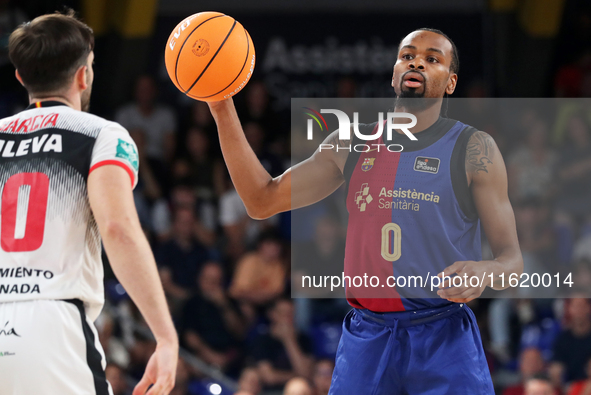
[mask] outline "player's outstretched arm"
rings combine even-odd
[[[498,147],[490,135],[479,130],[471,136],[467,146],[466,159],[466,172],[476,208],[494,257],[493,260],[474,262],[456,262],[444,270],[444,275],[449,275],[453,273],[481,278],[484,273],[487,277],[492,274],[494,281],[492,288],[498,290],[504,289],[501,285],[501,274],[506,280],[513,273],[520,275],[523,271],[523,261],[518,241],[514,213],[508,197],[508,189],[507,174],[504,162]],[[439,295],[446,299],[456,302],[463,303],[480,296],[486,285],[490,285],[490,281],[481,288],[473,287],[455,287],[439,291]],[[504,281],[504,288],[508,288],[508,281]]]
[[[178,338],[168,308],[152,252],[140,225],[133,199],[129,174],[119,166],[105,165],[91,172],[88,178],[88,190],[90,205],[98,225],[109,260],[115,274],[139,309],[156,338],[157,347],[147,366],[144,376],[134,391],[134,395],[144,394],[150,385],[155,384],[147,394],[168,394],[174,386],[178,353]]]
[[[313,204],[334,192],[344,181],[342,173],[346,156],[338,155],[329,150],[317,151],[312,157],[288,170],[279,177],[272,178],[262,165],[251,148],[244,134],[231,97],[224,101],[209,103],[210,109],[217,125],[222,152],[231,177],[237,191],[244,203],[250,216],[257,219],[267,218],[277,213]],[[298,172],[298,177],[291,177],[294,171]]]

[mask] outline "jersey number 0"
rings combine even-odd
[[[35,173],[20,173],[12,176],[6,181],[2,193],[1,200],[0,247],[7,252],[23,252],[37,250],[43,242],[49,187],[49,179],[47,175],[39,172]]]
[[[398,260],[401,256],[401,229],[399,225],[395,223],[386,223],[382,228],[381,250],[381,254],[384,259],[391,262]]]

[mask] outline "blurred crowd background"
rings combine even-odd
[[[335,0],[302,1],[165,0],[0,0],[0,118],[20,111],[28,104],[25,91],[17,82],[5,48],[13,28],[41,14],[72,6],[94,30],[97,36],[95,75],[91,112],[116,121],[128,129],[137,144],[141,161],[139,182],[134,195],[140,220],[152,246],[183,349],[173,395],[220,394],[258,395],[262,394],[327,395],[342,321],[348,308],[344,300],[290,298],[290,260],[292,253],[305,252],[309,259],[332,262],[345,252],[340,213],[307,213],[304,228],[292,222],[290,212],[260,222],[250,219],[231,182],[221,156],[215,124],[205,103],[191,101],[175,89],[165,73],[163,51],[170,31],[183,18],[195,12],[213,10],[231,14],[249,30],[258,54],[253,80],[234,98],[248,140],[268,172],[275,177],[290,166],[290,97],[392,97],[390,79],[399,39],[420,26],[442,29],[458,44],[461,65],[456,96],[466,98],[500,97],[556,97],[583,98],[591,96],[591,5],[585,0],[417,0],[412,2]],[[486,108],[477,108],[479,128],[493,135],[503,153],[509,173],[509,189],[527,272],[550,268],[573,273],[581,284],[591,285],[591,111],[590,100],[572,100],[551,112],[526,107],[511,126],[486,115]],[[591,394],[591,300],[575,293],[566,298],[479,299],[469,303],[477,315],[497,394],[525,395],[524,382],[534,378],[552,394]],[[107,374],[116,395],[129,395],[155,346],[137,310],[113,275],[104,256],[106,305],[96,324],[108,361]]]

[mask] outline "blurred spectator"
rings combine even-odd
[[[561,154],[558,172],[560,186],[557,204],[557,209],[563,214],[567,214],[571,220],[576,216],[583,216],[590,212],[591,207],[588,202],[591,198],[591,136],[589,132],[589,126],[582,115],[575,115],[568,121],[566,144]]]
[[[210,138],[216,138],[217,143],[217,127],[206,102],[196,100],[192,102],[190,110],[190,118],[188,123],[187,128],[188,129],[195,127],[204,130]],[[219,144],[216,144],[215,147],[211,147],[214,149],[221,152],[219,148]]]
[[[208,259],[209,255],[207,249],[199,242],[195,236],[195,227],[196,223],[193,210],[192,208],[180,207],[175,210],[172,231],[172,239],[162,244],[156,250],[155,254],[163,286],[166,293],[175,303],[186,299],[190,296],[191,292],[194,287],[195,279],[203,263]]]
[[[525,385],[525,391],[524,395],[558,395],[558,392],[553,387],[551,382],[546,376],[542,375],[536,375],[528,380]]]
[[[307,380],[300,377],[296,377],[289,380],[285,386],[284,390],[283,395],[314,395],[312,388]]]
[[[12,115],[17,109],[14,105],[19,101],[15,100],[19,92],[26,99],[26,94],[15,77],[15,70],[10,61],[8,55],[8,39],[13,30],[21,24],[28,20],[27,15],[14,3],[18,3],[10,0],[0,0],[0,88],[0,119]]]
[[[130,376],[138,381],[143,377],[147,364],[151,356],[154,352],[156,348],[156,342],[137,335],[132,345],[129,349],[130,353],[130,364],[127,370]]]
[[[212,203],[198,198],[192,188],[187,183],[179,183],[172,188],[170,199],[170,205],[160,201],[154,208],[152,214],[154,227],[159,240],[164,241],[168,239],[171,235],[171,218],[175,210],[179,208],[188,208],[193,210],[196,215],[194,217],[194,235],[197,240],[205,246],[210,247],[214,245],[216,239],[215,230],[217,224],[215,220],[216,216],[215,208]]]
[[[591,359],[589,359],[585,366],[585,370],[587,378],[586,379],[577,381],[572,384],[569,389],[567,395],[591,395]]]
[[[357,95],[357,85],[354,78],[347,76],[341,78],[337,81],[336,88],[336,97],[341,98],[355,98]]]
[[[519,369],[521,382],[518,384],[507,388],[503,391],[503,395],[525,395],[525,383],[536,375],[544,373],[545,364],[540,350],[533,348],[529,348],[522,351],[519,360]]]
[[[591,355],[591,305],[588,299],[580,296],[567,300],[565,308],[566,328],[559,335],[554,344],[553,361],[549,369],[553,382],[558,386],[564,382],[568,382],[585,379],[585,366]]]
[[[477,77],[466,86],[465,94],[466,100],[455,98],[448,100],[444,105],[444,116],[447,116],[447,106],[451,107],[452,112],[454,110],[458,111],[462,114],[461,118],[463,123],[468,124],[491,135],[499,148],[500,152],[504,154],[507,143],[507,136],[503,133],[499,133],[499,120],[494,114],[499,110],[496,108],[501,102],[490,98],[492,97],[487,82]]]
[[[591,250],[590,252],[588,244],[586,250],[587,254],[577,257],[577,250],[575,250],[575,258],[578,258],[572,269],[572,274],[570,279],[573,281],[573,292],[578,292],[587,294],[591,287]],[[591,243],[590,237],[588,236],[579,241],[586,241]]]
[[[227,244],[224,251],[233,263],[243,255],[247,247],[255,243],[260,234],[264,229],[274,225],[279,220],[277,215],[263,221],[255,220],[251,219],[247,212],[246,208],[240,197],[234,187],[230,178],[229,174],[225,171],[225,183],[226,189],[219,199],[219,222],[222,227]]]
[[[312,325],[322,322],[340,322],[350,308],[344,297],[344,288],[340,286],[333,289],[329,287],[302,287],[302,276],[317,276],[311,278],[326,278],[323,276],[340,276],[343,271],[344,263],[345,241],[338,223],[335,219],[328,215],[318,217],[315,230],[312,236],[312,241],[307,243],[295,243],[292,252],[292,292],[296,292],[298,297],[295,301],[297,308],[297,323],[299,329],[308,331]]]
[[[105,369],[105,373],[107,381],[109,382],[113,391],[112,395],[130,395],[131,393],[130,389],[125,377],[125,373],[124,369],[120,366],[112,363],[108,363]]]
[[[591,124],[591,113],[589,110],[590,101],[586,100],[571,99],[569,100],[559,100],[554,102],[556,106],[554,120],[549,122],[552,126],[551,135],[552,135],[551,140],[554,146],[561,147],[566,139],[570,121],[575,116],[581,116]]]
[[[274,136],[278,135],[281,125],[280,120],[277,115],[272,109],[270,105],[269,96],[265,84],[261,81],[250,81],[245,90],[245,108],[240,108],[240,118],[243,124],[245,125],[251,122],[259,124],[264,131],[270,133]]]
[[[575,62],[560,67],[556,74],[554,82],[554,91],[555,97],[581,97],[581,88],[584,86],[585,80],[591,76],[591,51],[587,50],[581,53]]]
[[[491,339],[490,349],[500,363],[510,365],[515,357],[522,351],[528,348],[537,348],[542,354],[543,358],[547,360],[551,357],[554,340],[559,332],[559,325],[553,318],[552,304],[550,299],[534,298],[530,299],[505,297],[493,299],[488,310],[488,327]]]
[[[10,60],[8,56],[8,40],[11,33],[21,24],[27,21],[28,19],[27,15],[11,0],[0,0],[0,68],[3,72],[6,66],[11,66]],[[16,80],[14,77],[14,68],[11,67],[9,74]]]
[[[224,165],[221,159],[212,156],[209,138],[202,128],[193,128],[188,131],[186,141],[186,147],[189,155],[188,160],[189,171],[188,178],[198,197],[205,199],[211,199],[222,194],[224,190]]]
[[[230,294],[237,300],[258,305],[268,303],[283,293],[285,289],[287,271],[283,255],[283,247],[281,239],[274,232],[268,232],[261,235],[255,251],[245,254],[237,264],[232,280],[230,288]]]
[[[241,372],[238,383],[239,391],[253,395],[259,395],[262,389],[261,384],[261,379],[257,369],[252,367],[248,367]]]
[[[513,202],[519,202],[527,198],[545,199],[549,198],[551,194],[553,183],[554,170],[558,160],[558,155],[548,146],[548,135],[546,123],[538,119],[536,119],[534,124],[530,126],[526,138],[525,145],[511,154],[508,159],[508,164],[509,194]]]
[[[178,359],[175,382],[175,386],[169,395],[199,395],[196,393],[189,391],[190,377],[189,370],[187,365],[183,358]]]
[[[265,169],[272,177],[276,177],[282,174],[284,170],[282,161],[274,154],[268,151],[267,147],[265,145],[265,131],[259,123],[253,122],[244,123],[243,130],[244,128],[244,133],[252,149]]]
[[[245,205],[236,191],[228,173],[226,171],[224,179],[225,191],[220,197],[219,202],[219,222],[223,229],[226,243],[224,250],[226,256],[234,263],[245,251],[248,239],[258,234],[260,224],[256,221],[251,219],[248,214]]]
[[[552,359],[554,342],[561,330],[560,322],[554,318],[553,310],[554,306],[551,299],[546,299],[539,298],[527,300],[519,300],[519,305],[529,304],[534,319],[529,323],[521,323],[520,329],[521,333],[519,345],[521,351],[529,348],[535,348],[540,351],[544,360],[548,361]]]
[[[309,276],[340,276],[343,270],[345,249],[345,239],[341,236],[339,225],[332,217],[326,215],[317,219],[315,231],[311,242],[299,244],[293,251],[292,269],[300,271]],[[309,297],[313,291],[316,296],[324,296],[335,295],[330,293],[330,289],[319,288],[313,289],[306,288],[306,293]],[[335,289],[340,296],[344,296],[343,287],[339,287]]]
[[[328,395],[331,383],[332,376],[334,368],[334,363],[332,360],[324,359],[316,362],[314,369],[313,378],[314,387],[315,391],[315,395]]]
[[[530,274],[537,273],[543,273],[551,269],[556,270],[556,256],[554,247],[555,237],[550,215],[550,207],[537,199],[529,199],[522,202],[515,207],[516,226],[524,261],[524,271]],[[534,291],[520,288],[519,292],[522,297],[526,297]],[[536,296],[540,297],[540,290],[536,289]],[[549,288],[545,291],[550,292],[553,290]]]
[[[113,336],[115,329],[115,321],[109,311],[109,308],[105,308],[103,312],[95,322],[98,334],[99,340],[104,350],[107,361],[115,363],[119,367],[125,369],[129,363],[129,354],[125,347],[125,346],[121,339]]]
[[[276,389],[281,387],[290,379],[296,376],[310,378],[312,363],[311,353],[312,347],[311,341],[306,335],[297,332],[294,322],[294,309],[293,302],[288,299],[279,299],[268,309],[268,317],[270,321],[269,332],[260,335],[253,341],[251,355],[257,363],[258,370],[263,382],[266,387]]]
[[[146,138],[144,133],[138,129],[131,129],[130,135],[136,144],[138,149],[138,155],[140,164],[139,169],[138,183],[133,192],[134,199],[139,218],[143,228],[153,232],[158,228],[154,228],[153,215],[153,207],[159,204],[165,204],[163,197],[163,192],[160,181],[166,178],[166,172],[161,168],[153,169],[151,163],[147,158],[146,153]]]
[[[182,320],[183,341],[189,349],[206,362],[224,369],[239,358],[239,344],[245,333],[245,323],[240,314],[237,304],[228,297],[224,288],[223,273],[222,267],[217,262],[206,262],[202,268],[197,281],[199,291],[184,305]]]
[[[157,87],[155,79],[148,75],[141,75],[136,82],[134,92],[134,102],[122,107],[117,113],[115,117],[116,121],[129,130],[136,129],[142,130],[146,136],[146,152],[149,159],[161,163],[170,161],[174,155],[176,126],[177,122],[175,113],[169,108],[157,103]]]

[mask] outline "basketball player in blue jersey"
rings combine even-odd
[[[444,94],[453,94],[458,79],[459,59],[454,43],[442,31],[421,29],[411,33],[401,41],[391,83],[397,96],[395,112],[410,112],[417,117],[417,125],[409,130],[419,139],[411,142],[405,135],[394,133],[391,142],[381,138],[383,144],[403,143],[404,151],[397,153],[386,150],[356,153],[345,150],[318,150],[308,159],[274,179],[267,173],[247,143],[231,99],[209,104],[218,127],[222,151],[233,181],[252,218],[262,218],[315,203],[346,183],[349,219],[345,257],[345,275],[379,276],[381,283],[388,276],[426,275],[429,271],[447,276],[476,277],[520,274],[524,268],[516,233],[514,214],[507,195],[507,174],[502,157],[494,141],[488,134],[457,121],[440,117]],[[480,296],[487,285],[499,290],[503,285],[495,282],[473,287],[465,283],[440,289],[428,298],[411,298],[394,288],[381,288],[378,295],[370,295],[364,290],[347,288],[347,299],[353,308],[345,318],[330,393],[334,395],[354,394],[391,395],[495,394],[475,318],[466,303]],[[480,223],[486,234],[494,256],[494,260],[481,260]],[[340,141],[336,131],[326,139],[325,144],[349,146],[361,141]],[[366,126],[365,134],[371,133],[378,125]],[[292,169],[307,176],[292,178]],[[408,209],[409,203],[420,205],[420,210]]]

